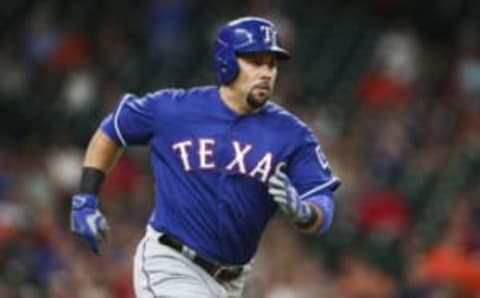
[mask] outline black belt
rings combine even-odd
[[[243,266],[227,265],[220,264],[213,261],[208,260],[181,243],[179,240],[173,237],[166,234],[162,234],[158,239],[160,243],[170,247],[179,252],[191,260],[191,261],[199,266],[217,280],[226,282],[230,281],[239,277],[243,271]]]

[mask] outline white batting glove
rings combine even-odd
[[[279,166],[277,169],[275,174],[271,176],[268,182],[268,193],[273,196],[273,199],[287,216],[296,223],[303,223],[309,221],[312,216],[312,211],[308,204],[300,199],[297,191],[286,174],[281,171]]]

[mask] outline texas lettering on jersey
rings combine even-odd
[[[200,138],[196,140],[198,151],[196,152],[192,152],[192,148],[194,144],[192,140],[181,141],[173,144],[172,147],[178,154],[183,166],[183,169],[187,172],[192,170],[196,166],[197,169],[206,170],[219,168],[218,167],[214,160],[216,139],[206,138]],[[252,168],[247,168],[245,161],[246,155],[252,150],[253,146],[250,144],[242,144],[238,141],[234,140],[231,144],[234,155],[224,168],[225,170],[242,174],[253,178],[257,178],[264,183],[266,182],[272,167],[272,152],[265,152]],[[194,153],[198,154],[198,164],[196,165],[192,165],[190,157]]]
[[[101,123],[101,129],[113,140],[122,146],[145,145],[150,146],[152,171],[155,181],[155,206],[148,224],[157,230],[174,235],[199,253],[216,260],[234,264],[242,264],[250,260],[255,252],[264,229],[270,217],[275,213],[277,206],[273,199],[268,196],[267,179],[279,164],[287,163],[286,172],[302,199],[323,192],[333,192],[341,182],[333,175],[314,135],[303,122],[273,102],[269,102],[259,111],[252,115],[239,115],[227,107],[220,96],[218,86],[202,86],[186,90],[180,89],[164,89],[140,97],[130,94],[124,95],[114,111]]]

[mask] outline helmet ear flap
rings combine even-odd
[[[234,80],[238,74],[239,68],[235,53],[230,47],[225,47],[218,50],[215,56],[214,67],[218,80],[223,84],[227,84]]]

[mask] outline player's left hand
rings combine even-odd
[[[268,193],[273,196],[273,200],[277,203],[284,213],[297,223],[307,222],[312,217],[312,211],[308,204],[300,199],[297,191],[286,174],[278,167],[274,175],[271,176],[268,182]]]
[[[97,196],[92,194],[75,194],[72,199],[71,222],[71,230],[76,234],[86,239],[90,247],[95,254],[99,255],[99,247],[100,241],[105,240],[107,235],[108,227],[107,221],[97,207]]]

